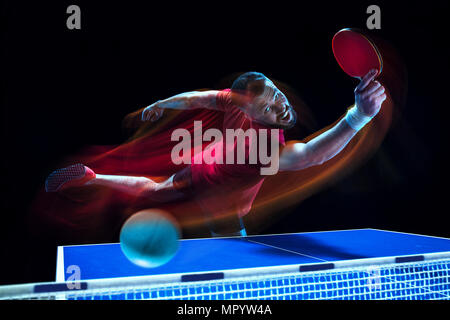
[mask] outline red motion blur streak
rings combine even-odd
[[[34,216],[41,223],[46,221],[46,225],[62,233],[58,237],[73,239],[81,237],[87,241],[101,241],[118,232],[122,222],[130,215],[144,208],[158,207],[172,213],[182,226],[187,227],[204,222],[201,210],[194,201],[183,201],[167,204],[151,203],[106,188],[84,187],[61,194],[40,192],[33,207]],[[249,217],[252,221],[250,229],[259,229],[271,222],[276,218],[281,218],[280,213],[285,206],[300,202],[349,172],[370,156],[380,144],[390,124],[392,103],[387,99],[377,117],[359,133],[339,155],[322,165],[295,172],[281,173],[267,178],[255,200]],[[138,134],[129,142],[114,148],[110,148],[99,146],[90,148],[81,155],[70,159],[71,163],[82,162],[98,173],[143,176],[158,180],[164,179],[182,168],[173,164],[170,158],[170,153],[175,142],[170,141],[171,131],[165,125],[177,123],[176,127],[183,127],[191,131],[193,130],[193,119],[202,119],[205,127],[216,126],[220,120],[220,113],[203,110],[199,112],[188,112],[193,117],[174,117],[165,124],[146,133],[144,129],[139,130]],[[326,129],[322,130],[303,141],[307,141]],[[221,194],[217,194],[217,204],[219,207]]]
[[[184,201],[167,204],[153,203],[142,199],[138,199],[123,193],[102,187],[87,186],[87,187],[69,189],[63,193],[46,193],[43,187],[38,193],[31,209],[29,222],[33,230],[39,233],[50,231],[59,239],[76,242],[113,241],[125,219],[137,211],[145,208],[158,207],[172,213],[179,222],[181,226],[198,223],[202,218],[201,211],[193,201]],[[175,128],[186,128],[193,136],[194,120],[202,120],[203,128],[210,127],[220,128],[223,117],[221,113],[208,110],[197,109],[192,111],[174,112],[167,111],[165,119],[161,119],[158,124],[146,122],[143,126],[139,118],[141,110],[127,116],[124,121],[125,127],[140,127],[129,141],[119,146],[95,146],[89,147],[79,154],[70,157],[61,163],[60,167],[79,162],[85,164],[99,174],[107,174],[137,176],[145,176],[157,181],[170,177],[174,173],[182,169],[186,165],[174,165],[171,160],[171,150],[179,141],[171,142],[171,134]]]

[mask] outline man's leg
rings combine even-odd
[[[230,216],[208,220],[207,221],[208,226],[213,237],[222,237],[243,236],[247,236],[246,230],[242,218],[235,215],[230,215]]]
[[[133,196],[149,198],[149,199],[160,202],[167,202],[183,198],[184,194],[175,188],[173,182],[174,175],[167,179],[161,182],[157,182],[145,177],[109,175],[105,175],[97,174],[95,178],[87,182],[85,185],[92,185],[108,187],[128,194]]]
[[[186,172],[186,168],[179,173],[174,174],[169,178],[161,182],[157,182],[145,177],[96,174],[89,168],[80,164],[76,164],[65,168],[59,169],[50,174],[45,183],[47,192],[55,192],[62,191],[69,188],[87,186],[91,185],[108,187],[137,197],[146,197],[156,201],[165,202],[180,199],[185,196],[185,189],[189,189],[191,184],[190,180],[186,180],[190,175],[180,173]]]

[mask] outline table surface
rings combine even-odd
[[[316,232],[224,238],[188,239],[179,241],[179,249],[173,259],[163,266],[152,268],[143,268],[133,264],[123,255],[119,243],[69,246],[58,246],[57,281],[67,281],[73,271],[68,267],[74,265],[79,267],[81,280],[180,273],[184,274],[249,268],[328,263],[349,260],[417,255],[435,253],[450,252],[450,239],[412,234],[372,229],[351,230]]]

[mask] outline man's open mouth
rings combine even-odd
[[[289,120],[290,118],[290,113],[288,108],[281,116],[279,119],[280,120]]]

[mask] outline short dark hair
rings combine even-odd
[[[257,72],[252,71],[250,72],[245,72],[235,79],[231,87],[232,90],[239,91],[244,91],[248,89],[248,87],[249,83],[257,81],[264,81],[268,79],[264,74]],[[258,92],[253,92],[254,94],[258,94]]]

